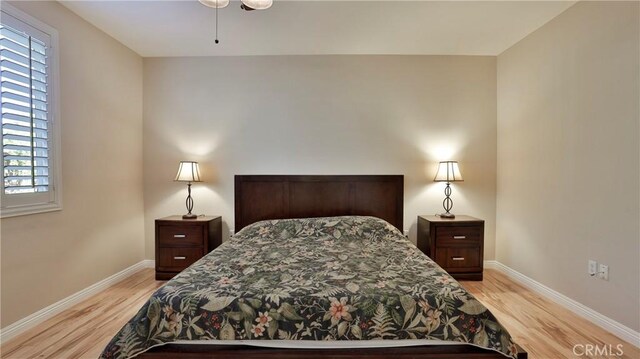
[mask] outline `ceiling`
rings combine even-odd
[[[166,1],[60,1],[63,5],[144,57],[244,55],[394,54],[455,55],[498,55],[575,3],[571,1],[305,1],[290,1],[276,0],[269,10],[247,12],[240,9],[239,1],[233,0],[227,8],[219,9],[219,45],[214,44],[214,29],[215,9],[205,7],[196,0]]]

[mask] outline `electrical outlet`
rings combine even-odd
[[[409,236],[409,230],[406,229],[402,232],[404,232],[404,236],[407,237]]]
[[[589,260],[588,263],[588,274],[591,276],[595,276],[598,270],[597,269],[597,262],[593,260]]]
[[[598,275],[600,279],[609,280],[609,270],[608,265],[603,264],[599,264],[599,266]]]

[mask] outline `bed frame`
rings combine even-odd
[[[400,175],[303,175],[236,175],[235,180],[235,232],[254,222],[267,219],[299,218],[350,215],[365,215],[378,217],[384,219],[402,231],[403,227],[403,187],[404,177]],[[138,357],[143,358],[220,359],[233,358],[256,359],[278,359],[309,358],[313,359],[340,358],[392,358],[396,359],[423,358],[443,359],[448,358],[491,359],[505,359],[501,353],[468,345],[436,345],[388,348],[332,349],[289,349],[248,346],[167,344],[163,346],[156,347]],[[518,359],[527,359],[527,353],[518,345]]]
[[[402,231],[403,227],[403,184],[404,180],[402,175],[342,175],[320,176],[278,175],[236,175],[235,180],[235,228],[236,232],[248,225],[266,219],[302,218],[350,215],[366,215],[381,218],[392,224]]]
[[[497,352],[484,349],[469,345],[439,345],[386,348],[329,349],[285,349],[248,346],[212,345],[191,344],[187,345],[177,344],[169,344],[153,348],[136,358],[172,359],[176,358],[185,359],[230,359],[234,358],[251,359],[383,359],[396,359],[507,359],[504,355]],[[518,359],[527,359],[527,353],[518,345]]]

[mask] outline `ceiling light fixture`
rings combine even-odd
[[[258,10],[264,10],[270,8],[273,4],[273,0],[241,0],[242,4],[241,3],[241,8],[247,11]]]
[[[200,3],[208,7],[215,8],[224,8],[229,5],[230,1],[231,0],[199,0]]]
[[[218,9],[227,7],[231,0],[197,0],[202,4],[208,7],[215,8],[215,43],[218,44],[219,43],[218,36]],[[241,0],[241,9],[247,11],[260,10],[264,10],[270,8],[273,4],[273,0]]]

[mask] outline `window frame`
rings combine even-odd
[[[43,34],[49,37],[49,45],[47,58],[48,62],[47,85],[47,125],[48,131],[49,191],[40,193],[5,194],[4,187],[4,178],[0,184],[0,218],[20,216],[62,210],[62,187],[61,134],[59,88],[59,72],[58,33],[56,29],[11,5],[5,3],[0,10],[0,22],[4,24],[25,32],[37,38],[38,33]],[[2,171],[4,177],[4,151],[0,151],[0,160],[2,164]]]

